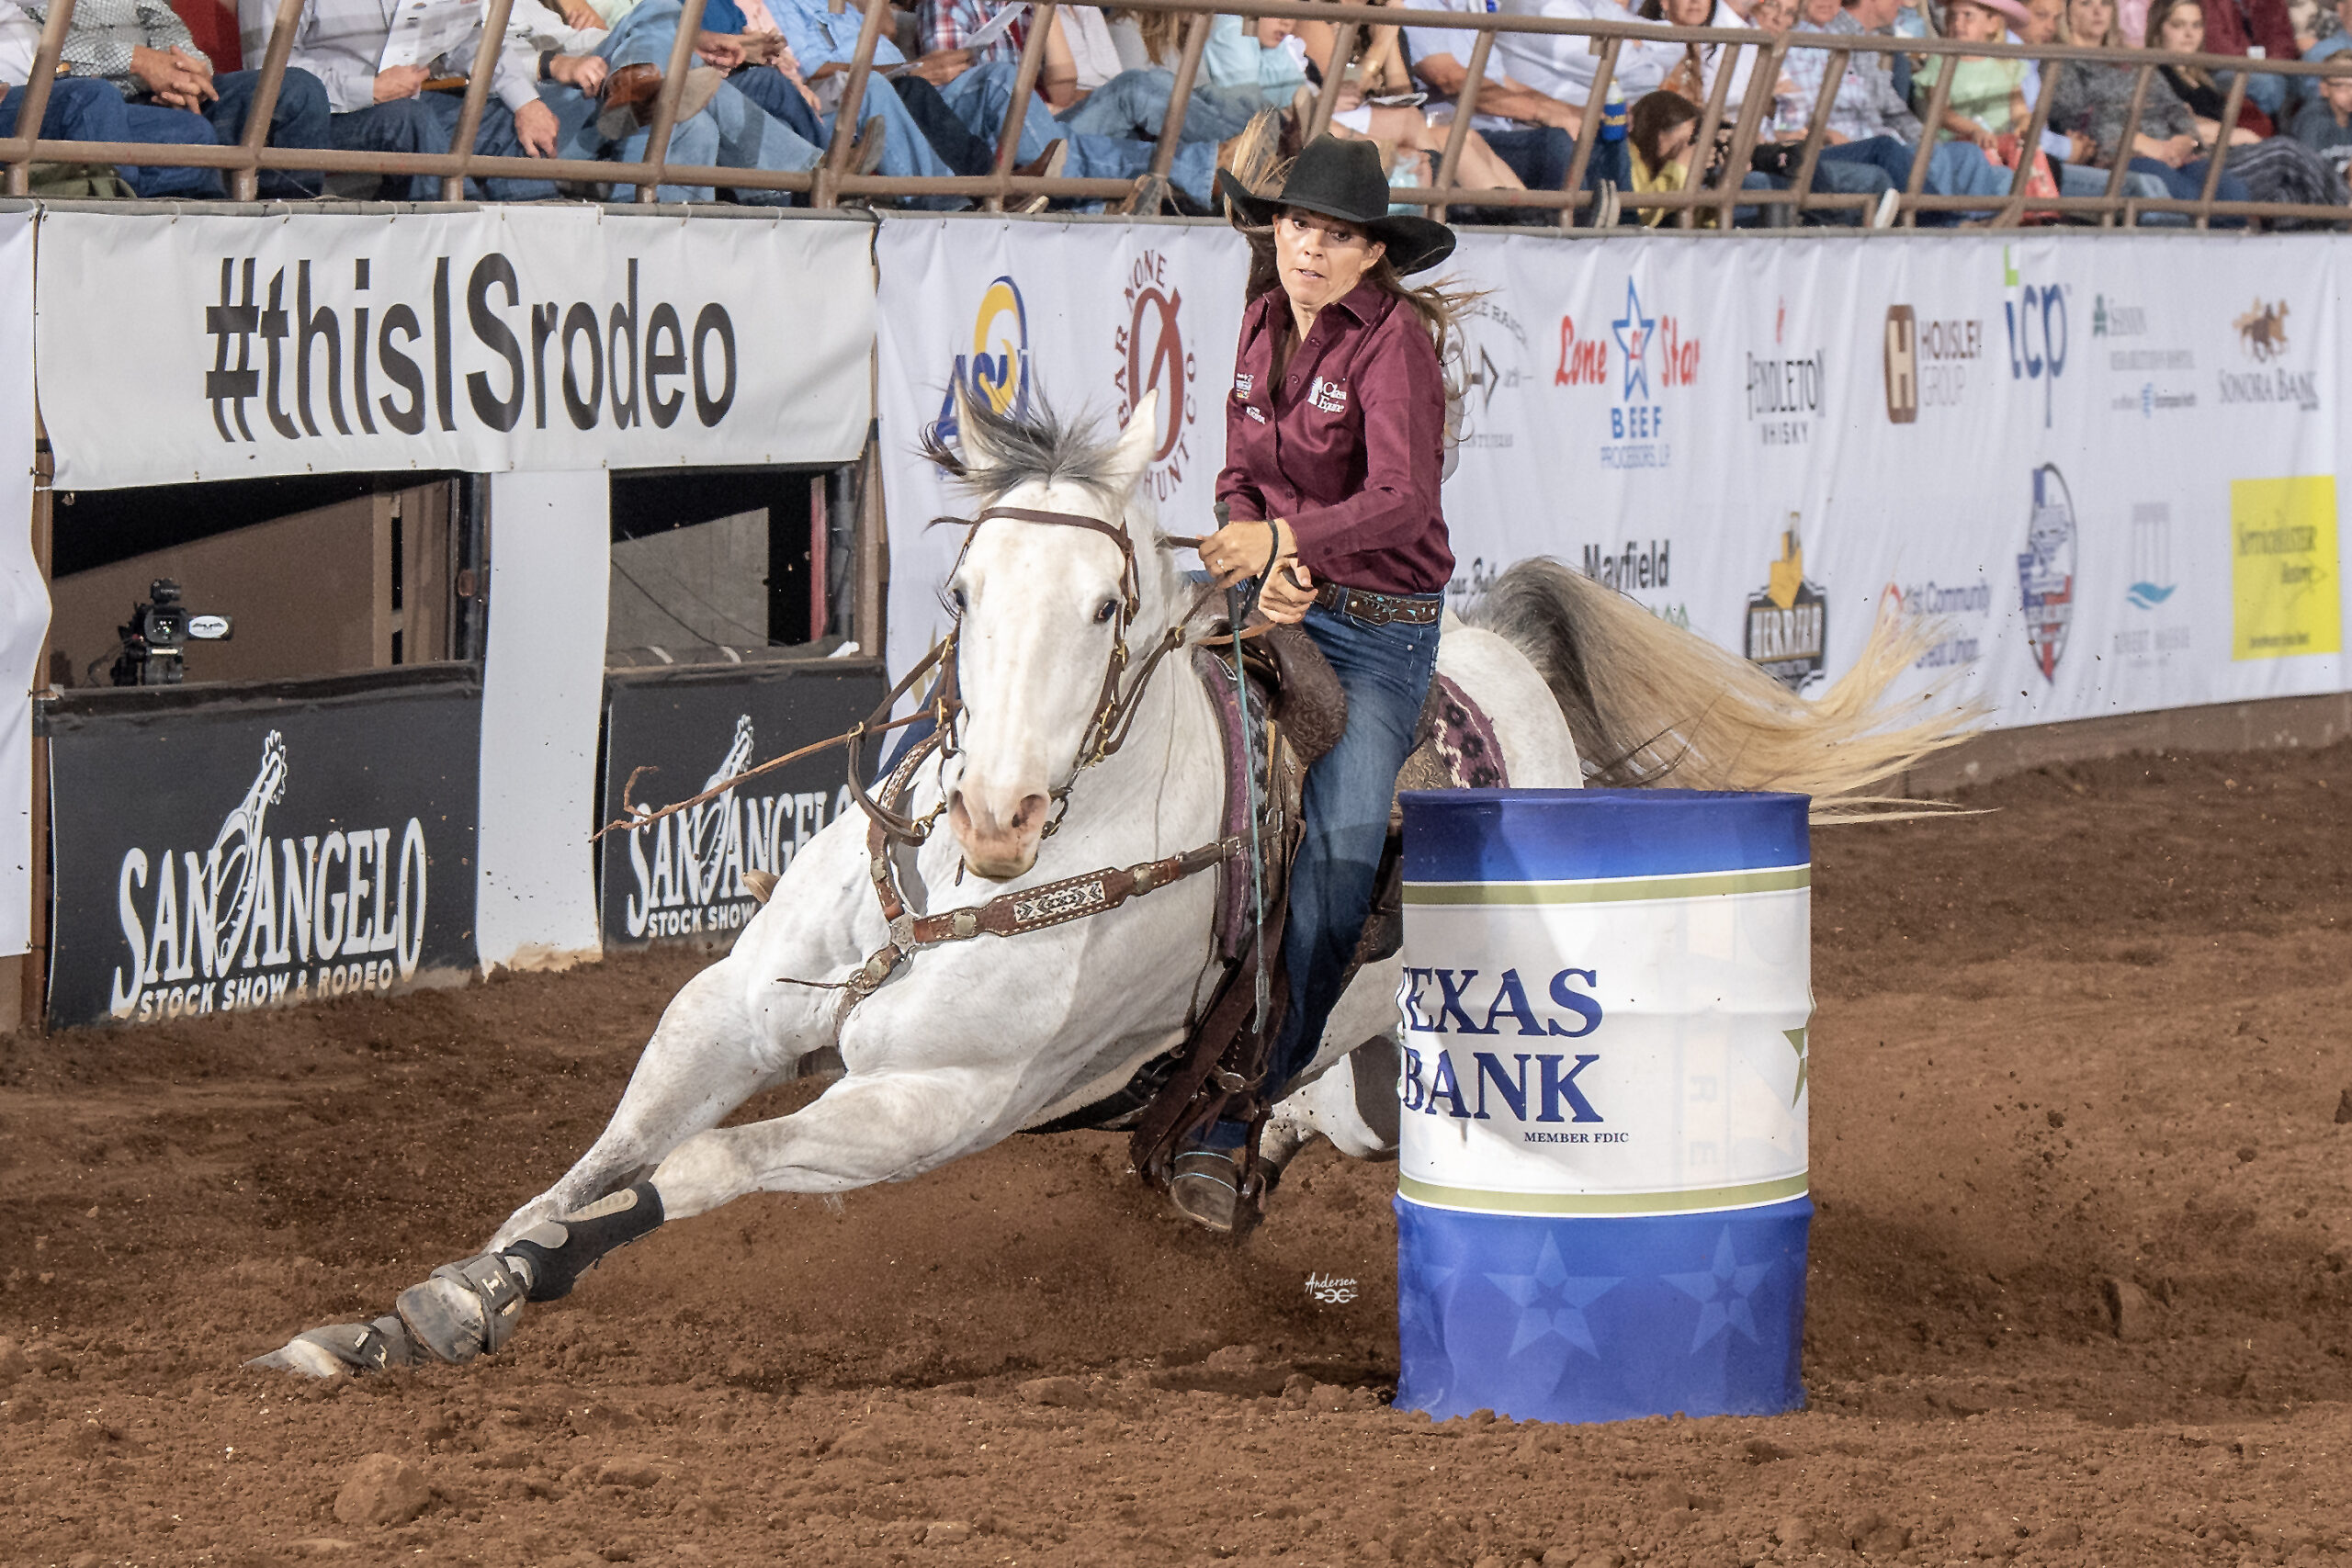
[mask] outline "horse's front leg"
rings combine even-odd
[[[555,1184],[517,1209],[488,1241],[485,1250],[498,1252],[532,1226],[579,1210],[644,1176],[683,1141],[718,1123],[752,1095],[795,1077],[800,1053],[789,1039],[779,1048],[763,1041],[749,1003],[745,959],[732,956],[700,972],[673,998],[642,1054],[612,1119],[594,1144]]]

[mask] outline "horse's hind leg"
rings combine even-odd
[[[599,1137],[558,1182],[516,1210],[488,1242],[485,1251],[500,1250],[534,1225],[577,1211],[650,1172],[681,1142],[717,1124],[752,1095],[794,1077],[795,1063],[761,1049],[740,963],[731,957],[699,972],[672,1000],[640,1056],[616,1111]]]
[[[1329,1138],[1341,1153],[1354,1158],[1391,1158],[1396,1153],[1400,1111],[1396,1094],[1400,1052],[1392,1032],[1373,1036],[1310,1082],[1287,1096],[1275,1108],[1261,1138],[1261,1156],[1279,1172],[1317,1134]]]

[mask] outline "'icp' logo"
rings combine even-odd
[[[1024,302],[1014,280],[1002,275],[989,283],[976,311],[971,351],[956,355],[933,434],[940,446],[951,447],[961,438],[955,410],[956,389],[996,413],[1017,418],[1025,413],[1030,367]]]
[[[2067,348],[2067,322],[2064,286],[2022,284],[2018,271],[2008,263],[2007,247],[2004,254],[2005,288],[2018,289],[2017,295],[2004,303],[2012,379],[2041,380],[2044,387],[2045,429],[2052,423],[2055,381],[2064,371]]]

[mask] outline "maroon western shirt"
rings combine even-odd
[[[1274,385],[1275,345],[1293,328],[1289,299],[1278,287],[1255,300],[1245,312],[1227,409],[1227,462],[1216,489],[1236,520],[1286,519],[1295,535],[1300,558],[1317,580],[1395,594],[1442,591],[1454,565],[1440,501],[1445,394],[1439,357],[1422,321],[1409,306],[1366,283],[1323,309]]]
[[[2286,0],[2209,0],[2203,7],[2206,28],[2204,53],[2245,55],[2250,43],[2264,46],[2268,60],[2294,60],[2300,58]]]

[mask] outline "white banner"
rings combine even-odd
[[[42,572],[33,556],[28,521],[32,509],[35,416],[31,332],[35,266],[35,214],[27,210],[0,219],[0,366],[15,367],[0,378],[0,515],[18,521],[0,533],[0,692],[28,692],[42,681],[37,666],[51,608]],[[32,844],[30,807],[33,790],[30,703],[20,697],[0,707],[0,956],[24,953],[29,949]]]
[[[106,488],[337,470],[455,469],[479,472],[849,461],[862,449],[869,421],[873,306],[868,224],[795,217],[687,222],[592,209],[514,206],[439,214],[319,214],[257,220],[136,211],[44,215],[35,338],[40,401],[62,488]]]
[[[1465,234],[1447,275],[1485,291],[1465,328],[1464,434],[1444,497],[1462,601],[1512,560],[1559,557],[1815,694],[1851,663],[1878,614],[1934,615],[1946,628],[1917,678],[1949,677],[2009,725],[2346,689],[2336,469],[2352,434],[2341,400],[2337,257],[2324,236],[2126,235],[1562,238]],[[1220,229],[1050,229],[889,220],[882,232],[882,409],[892,526],[892,664],[902,670],[938,627],[937,580],[956,539],[920,531],[944,500],[911,450],[959,356],[1027,353],[1016,389],[1072,407],[1107,385],[1110,338],[1135,298],[1125,259],[1147,244],[1187,267],[1185,336],[1200,457],[1177,497],[1182,524],[1205,513],[1238,319],[1241,243]],[[1003,388],[1005,360],[967,358]]]
[[[1064,415],[1092,413],[1115,431],[1145,391],[1159,391],[1159,437],[1148,479],[1165,526],[1179,534],[1206,533],[1224,449],[1224,404],[1243,302],[1247,253],[1224,226],[1078,220],[1063,224],[983,218],[892,217],[884,220],[876,246],[881,277],[877,362],[891,558],[888,661],[896,673],[921,659],[946,626],[937,591],[963,540],[962,530],[925,527],[933,517],[968,514],[968,500],[918,450],[923,432],[952,413],[951,383],[1002,412],[1033,406],[1043,397]]]

